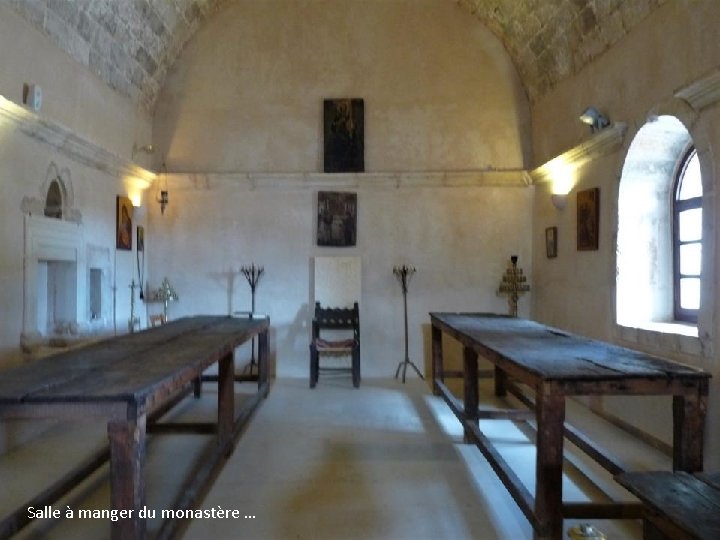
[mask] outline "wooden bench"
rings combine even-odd
[[[688,539],[713,540],[720,539],[720,473],[701,473],[691,474],[683,472],[655,471],[657,472],[628,472],[617,475],[616,480],[643,502],[643,539],[648,540],[684,540]]]

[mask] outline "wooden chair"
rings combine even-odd
[[[351,373],[353,386],[358,389],[360,382],[360,338],[359,309],[357,301],[352,308],[322,308],[319,302],[316,302],[314,317],[312,323],[312,337],[310,345],[310,388],[314,388],[317,383],[320,371],[345,371]],[[344,355],[350,358],[351,367],[320,367],[320,361],[321,357],[343,357]],[[345,339],[326,339],[321,336],[321,330],[333,331],[333,334],[337,334],[336,330],[344,330],[352,332],[351,336]]]

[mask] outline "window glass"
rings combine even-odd
[[[702,185],[699,161],[696,151],[693,151],[688,160],[682,174],[678,191],[678,200],[685,200],[696,197],[702,197]]]
[[[702,235],[702,209],[698,208],[693,209],[680,212],[678,217],[679,221],[679,241],[682,242],[696,241],[701,239]]]
[[[680,306],[682,309],[693,310],[699,309],[700,303],[700,278],[680,278]]]
[[[700,243],[693,243],[691,244],[685,244],[680,246],[680,273],[683,275],[692,275],[699,276],[701,272],[701,262],[702,248]]]

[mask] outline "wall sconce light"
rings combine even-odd
[[[566,207],[568,198],[568,194],[561,194],[555,193],[551,195],[551,201],[554,207],[558,210],[562,210]]]
[[[581,122],[590,126],[593,133],[605,128],[610,125],[609,119],[603,115],[594,107],[590,106],[581,114],[579,118]]]
[[[165,209],[169,202],[169,196],[167,184],[167,169],[164,160],[158,174],[158,192],[156,196],[156,201],[160,204],[161,210],[161,214],[164,214]]]
[[[133,146],[132,153],[132,158],[133,160],[136,155],[136,154],[141,153],[151,154],[154,152],[154,148],[152,144],[150,144],[138,147],[135,143]]]

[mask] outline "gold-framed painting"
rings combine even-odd
[[[119,250],[132,250],[132,239],[133,227],[132,223],[133,215],[133,208],[132,201],[127,197],[118,195],[116,198],[116,248]]]
[[[142,226],[137,226],[137,246],[136,248],[138,252],[143,252],[144,250],[144,227]]]
[[[599,221],[600,199],[600,192],[599,188],[591,188],[577,192],[577,251],[599,250]]]

